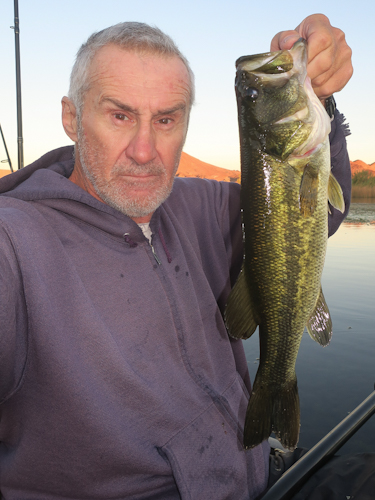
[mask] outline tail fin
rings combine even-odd
[[[298,442],[300,425],[300,412],[298,390],[296,377],[281,387],[274,387],[271,389],[267,384],[263,384],[258,372],[249,402],[246,415],[244,435],[244,446],[246,449],[254,447],[269,437],[272,431],[275,433],[277,438],[285,448],[292,450],[296,448]]]

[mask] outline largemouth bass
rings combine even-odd
[[[259,324],[260,348],[260,362],[247,410],[244,433],[244,447],[251,448],[268,438],[272,430],[285,448],[293,449],[297,446],[300,424],[299,401],[295,368],[296,359],[305,326],[313,339],[324,346],[330,342],[332,331],[331,319],[321,288],[321,278],[325,257],[328,234],[328,203],[343,212],[344,204],[341,188],[330,172],[330,156],[328,136],[330,129],[330,120],[324,108],[313,91],[307,73],[307,44],[301,38],[290,50],[242,57],[237,60],[236,88],[241,152],[241,200],[244,240],[244,258],[241,272],[229,297],[225,312],[226,325],[231,336],[245,339],[251,336]]]

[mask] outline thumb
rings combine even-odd
[[[271,51],[286,50],[292,49],[293,44],[302,36],[298,32],[294,30],[284,31],[280,32],[276,35],[274,37],[271,42]]]

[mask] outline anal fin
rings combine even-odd
[[[320,293],[314,310],[306,326],[309,334],[311,338],[323,346],[327,346],[330,342],[332,335],[332,322],[327,304],[323,295],[322,289],[320,289]]]

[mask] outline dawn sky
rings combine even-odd
[[[143,0],[139,2],[120,0],[53,0],[19,0],[24,150],[25,166],[52,149],[71,143],[61,126],[61,97],[67,93],[70,71],[78,48],[91,33],[122,21],[140,21],[155,25],[171,36],[188,59],[196,76],[196,104],[192,112],[188,137],[184,150],[203,161],[225,168],[240,169],[237,118],[234,89],[235,61],[239,56],[268,51],[272,37],[279,31],[295,28],[307,15],[318,12],[326,14],[333,25],[342,29],[353,52],[354,75],[344,90],[335,96],[338,108],[347,118],[352,134],[348,139],[350,160],[360,159],[368,163],[375,162],[374,94],[372,89],[375,79],[373,22],[375,18],[375,3],[367,0],[316,0],[312,2],[289,2],[242,0],[191,0],[187,2],[164,0]],[[10,28],[14,23],[13,0],[3,0],[0,4],[1,87],[0,102],[0,121],[14,167],[17,165],[16,98],[15,87],[14,32]],[[7,157],[0,141],[0,161]]]

